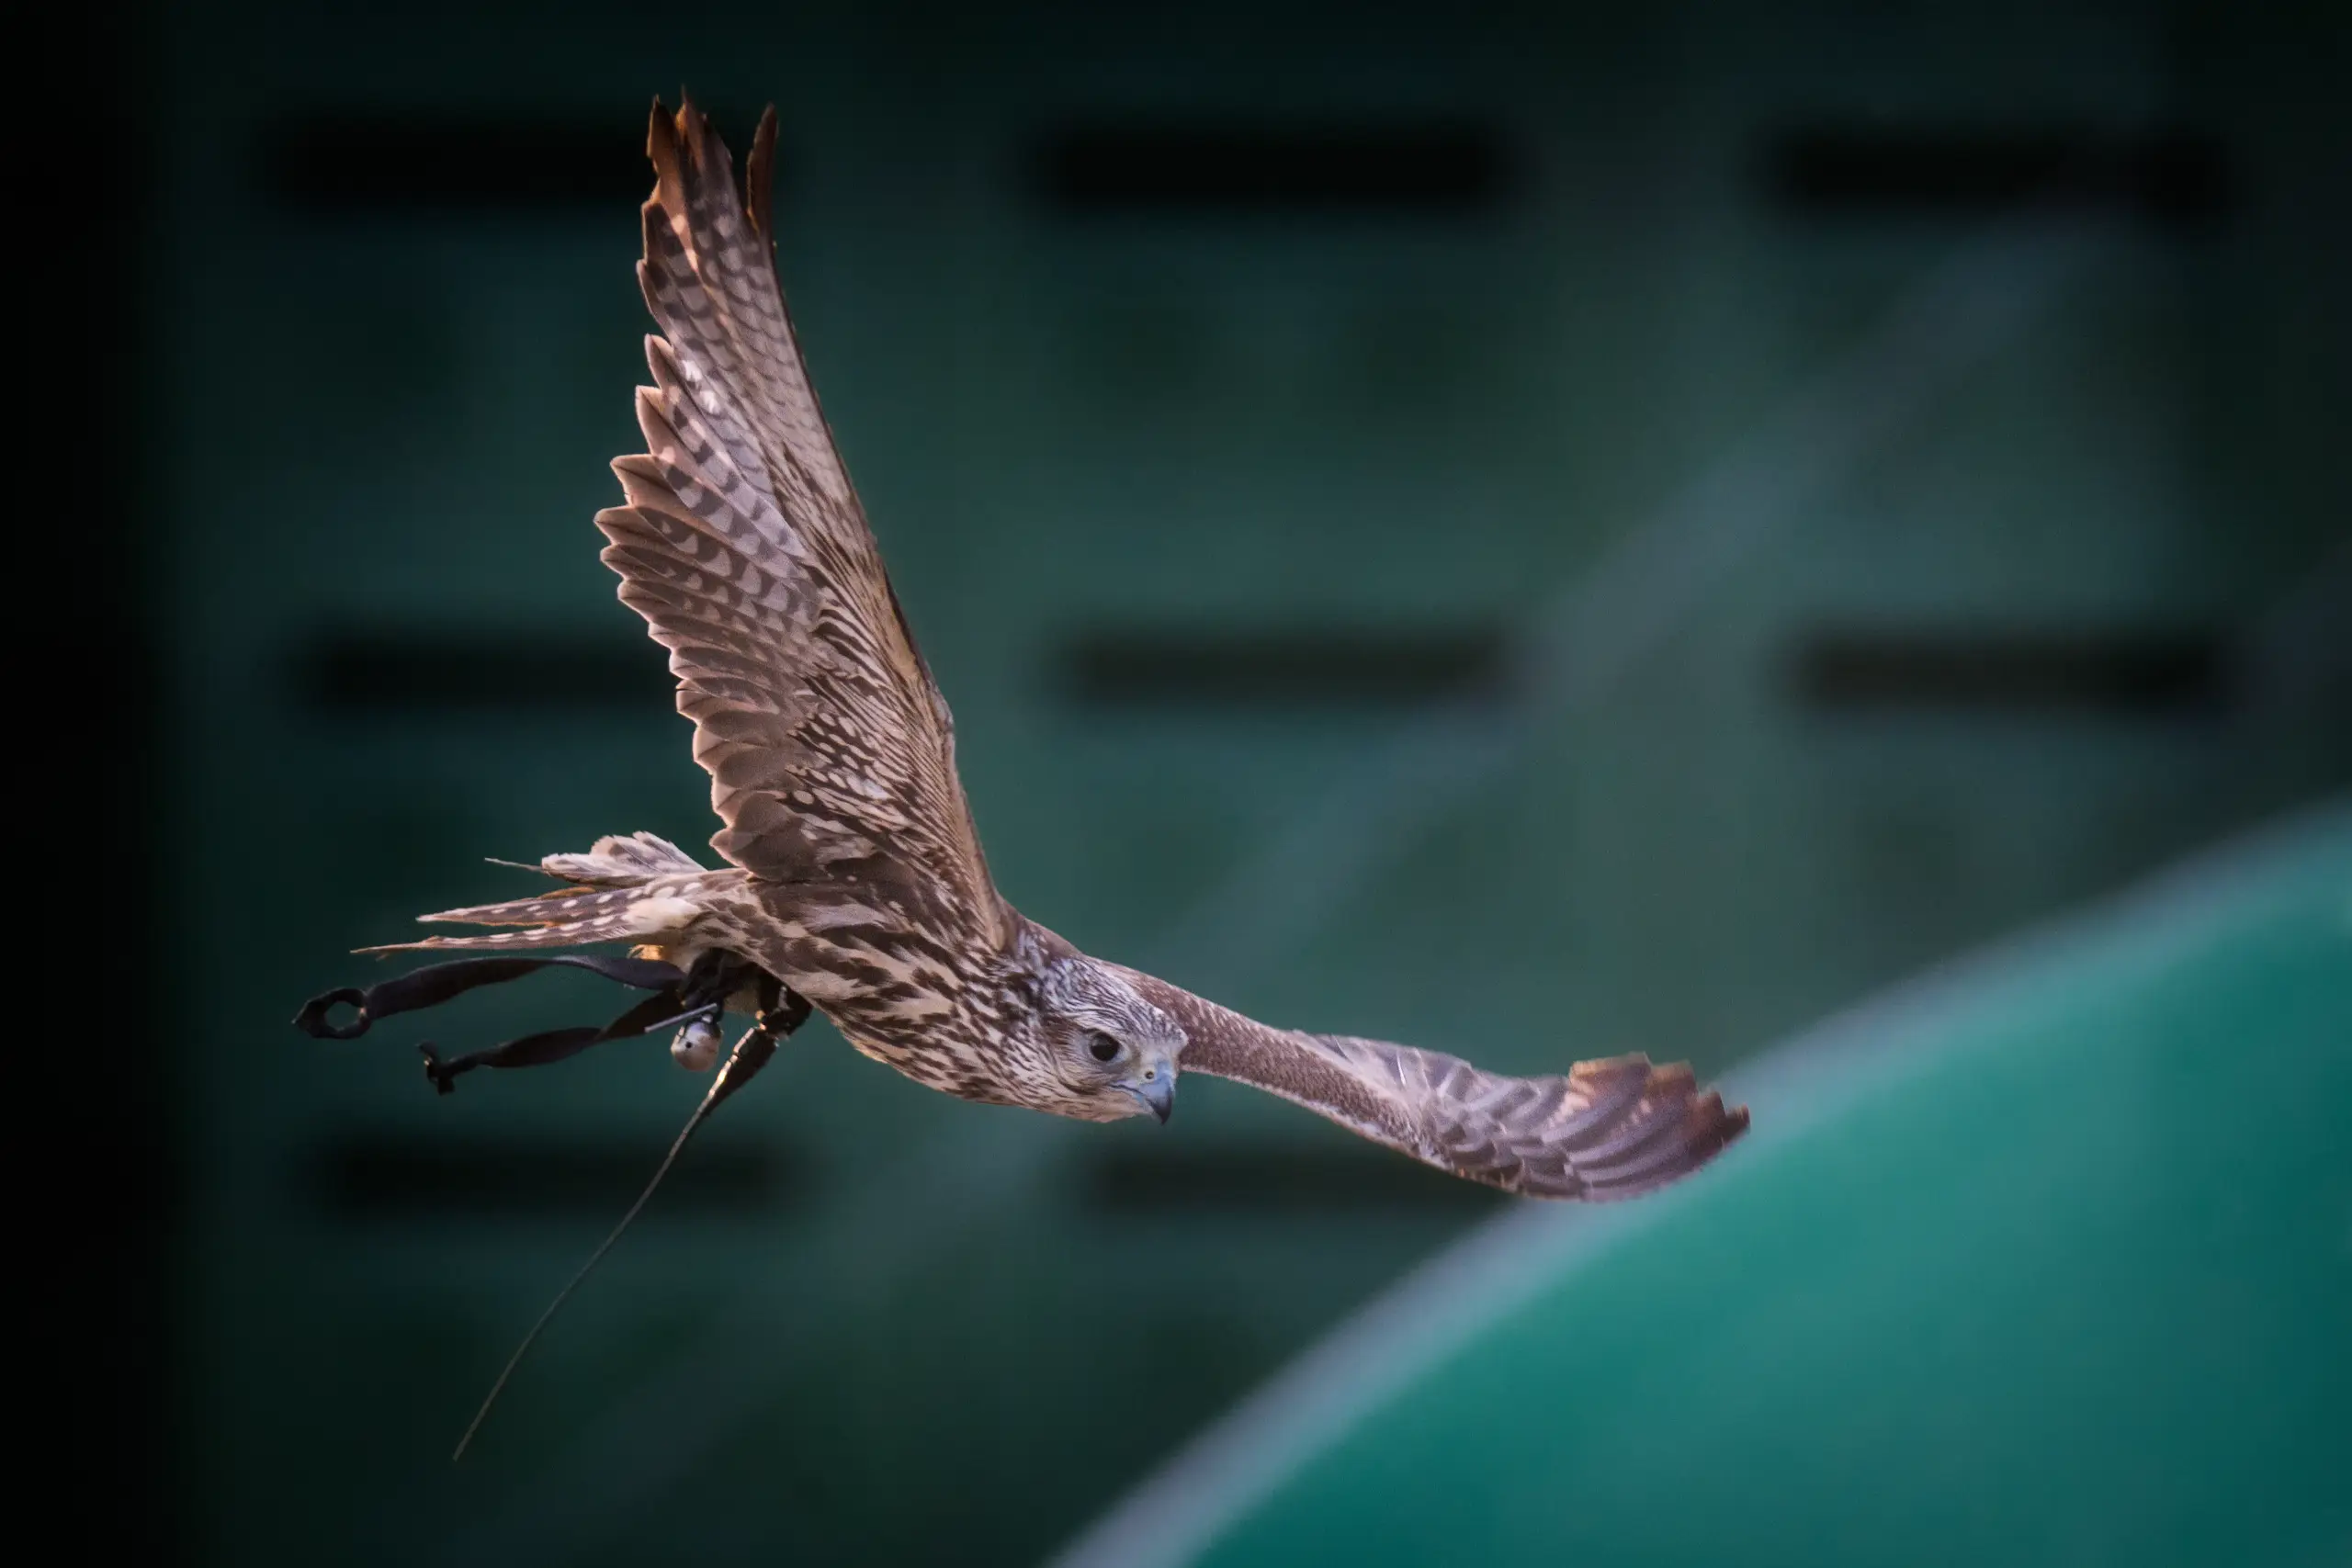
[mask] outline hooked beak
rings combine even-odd
[[[1164,1060],[1149,1064],[1142,1076],[1120,1086],[1142,1103],[1164,1126],[1172,1111],[1176,1073],[1172,1063]]]

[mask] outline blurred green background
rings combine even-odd
[[[1503,1206],[1238,1088],[1191,1079],[1171,1127],[1084,1128],[930,1096],[811,1030],[711,1134],[539,1351],[464,1467],[445,1454],[511,1344],[625,1202],[702,1089],[648,1045],[430,1095],[402,1031],[321,1046],[286,1026],[300,998],[376,972],[348,949],[406,935],[413,914],[531,888],[494,865],[644,828],[700,852],[712,824],[660,660],[594,557],[648,325],[632,282],[646,103],[689,85],[740,146],[765,101],[781,111],[780,262],[817,381],[959,731],[966,783],[1006,895],[1058,931],[1273,1021],[1416,1041],[1518,1072],[1633,1048],[1718,1072],[1860,995],[2352,783],[2343,26],[2329,10],[2189,5],[1866,6],[1620,6],[646,8],[524,4],[153,8],[136,28],[137,427],[143,634],[153,652],[153,922],[181,1008],[151,1127],[170,1175],[157,1322],[170,1393],[144,1498],[158,1555],[233,1562],[1035,1562],[1354,1307]],[[607,992],[544,976],[429,1021],[445,1047],[606,1015]],[[1729,1207],[1774,1192],[1737,1152],[1704,1179]],[[1849,1185],[1851,1213],[1900,1231],[1904,1187]]]

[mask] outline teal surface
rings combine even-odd
[[[1567,1247],[1542,1287],[1307,1458],[1201,1557],[1219,1567],[1299,1562],[1656,1564],[2017,1563],[2344,1564],[2352,1561],[2352,814],[2339,814],[2161,884],[2107,916],[1876,1010],[1757,1073],[1757,1135],[1656,1213]],[[1414,1354],[1408,1343],[1366,1346],[1367,1359]],[[1475,1270],[1447,1287],[1476,1297]]]

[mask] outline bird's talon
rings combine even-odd
[[[776,995],[772,998],[763,995],[763,1004],[756,1014],[756,1021],[761,1031],[778,1039],[788,1038],[813,1015],[813,1007],[807,998],[764,976],[763,980],[775,987]]]

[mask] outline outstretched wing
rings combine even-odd
[[[695,723],[695,757],[711,773],[713,807],[725,824],[711,841],[723,857],[763,879],[800,884],[859,883],[870,905],[894,904],[911,923],[958,930],[996,947],[1010,938],[1010,916],[989,878],[955,765],[952,720],[908,627],[806,373],[775,276],[769,193],[775,119],[763,118],[749,161],[747,196],[737,192],[728,151],[690,102],[673,116],[656,102],[648,140],[657,186],[643,209],[642,291],[663,335],[647,339],[654,387],[639,389],[636,410],[649,452],[615,460],[628,503],[597,515],[622,597],[670,651],[680,710]]]
[[[1688,1066],[1656,1066],[1638,1054],[1577,1063],[1564,1075],[1522,1078],[1489,1074],[1449,1055],[1382,1042],[1272,1029],[1154,978],[1130,973],[1148,998],[1175,1017],[1188,1036],[1179,1066],[1245,1082],[1294,1101],[1360,1134],[1453,1174],[1527,1196],[1596,1201],[1629,1197],[1656,1189],[1700,1168],[1740,1135],[1749,1124],[1746,1108],[1725,1108],[1718,1092],[1700,1090]]]

